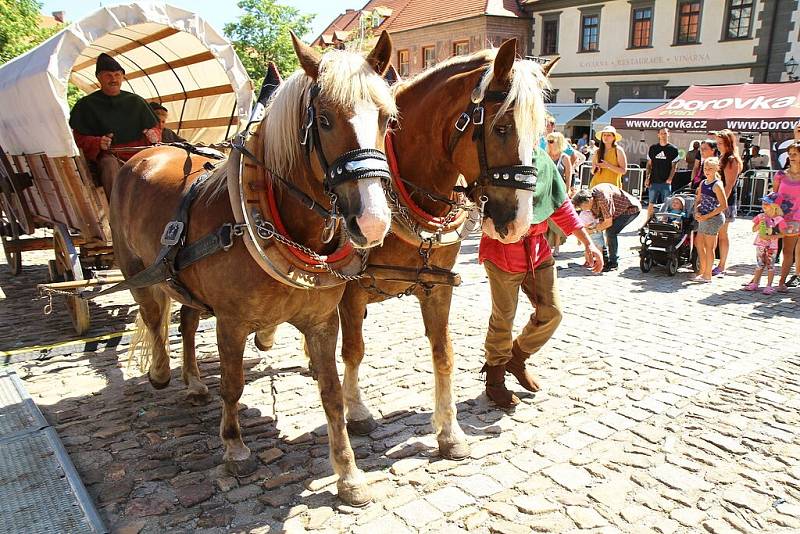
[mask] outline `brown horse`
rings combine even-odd
[[[244,388],[243,355],[246,338],[251,332],[288,322],[305,334],[307,354],[312,362],[328,424],[331,463],[338,476],[339,495],[347,504],[362,505],[370,500],[363,473],[357,468],[345,426],[341,388],[334,360],[339,324],[336,307],[344,291],[344,284],[317,290],[296,289],[267,275],[253,259],[240,238],[229,250],[211,255],[180,272],[176,278],[193,299],[214,311],[221,370],[220,392],[223,403],[220,435],[224,445],[224,460],[234,469],[251,454],[241,437],[236,406]],[[321,179],[334,168],[323,168],[323,161],[333,161],[344,168],[364,169],[364,161],[341,159],[349,154],[374,154],[383,147],[386,124],[397,112],[387,83],[381,78],[391,59],[391,41],[385,32],[368,58],[338,50],[321,56],[292,36],[302,69],[286,80],[273,95],[259,129],[265,144],[255,153],[274,174],[281,176],[321,206],[332,206]],[[110,210],[116,257],[127,279],[152,264],[161,249],[160,236],[179,204],[183,193],[197,178],[206,160],[174,147],[156,147],[139,153],[122,168],[113,190]],[[167,282],[132,291],[153,357],[147,375],[157,390],[167,386],[171,375],[166,332],[172,299],[182,303],[183,362],[182,375],[191,396],[203,397],[209,392],[201,380],[195,357],[194,338],[201,313]],[[327,190],[337,197],[339,211],[352,244],[363,249],[381,243],[389,228],[391,215],[379,178],[359,176],[347,181],[327,182]],[[191,207],[186,242],[191,243],[235,220],[222,173],[205,184]],[[290,238],[321,254],[331,254],[340,238],[328,246],[322,241],[324,222],[276,181],[273,185],[280,214]],[[310,149],[301,146],[301,131],[308,135],[310,123],[317,129]]]
[[[533,146],[543,131],[545,110],[542,91],[548,84],[543,70],[531,61],[515,61],[516,40],[510,40],[499,48],[449,60],[431,70],[400,84],[394,90],[401,121],[392,137],[399,175],[413,186],[409,188],[413,202],[428,214],[443,218],[450,208],[440,200],[432,200],[432,192],[440,198],[449,196],[461,174],[469,184],[478,183],[474,197],[483,199],[483,231],[505,242],[515,242],[527,232],[532,217],[531,190],[520,185],[507,183],[510,174],[532,172],[524,169],[532,164]],[[448,326],[453,287],[444,284],[426,292],[417,287],[414,292],[420,303],[426,334],[432,347],[435,381],[435,406],[432,423],[437,436],[440,455],[449,458],[463,458],[469,454],[469,448],[457,421],[452,388],[453,352]],[[409,284],[378,282],[383,294],[367,291],[358,283],[349,283],[339,308],[343,335],[342,355],[345,363],[344,394],[349,430],[358,434],[368,433],[375,428],[374,419],[362,401],[358,385],[358,369],[364,355],[362,330],[367,304],[383,301],[387,295],[405,291]],[[371,251],[369,264],[420,267],[419,240],[409,240],[407,230],[389,235],[382,246]],[[430,263],[452,270],[460,247],[457,243],[432,249]],[[499,180],[482,180],[485,174],[501,175]],[[393,229],[405,222],[395,213]],[[467,122],[462,112],[470,109],[471,120]],[[476,110],[475,103],[484,102],[482,111]]]

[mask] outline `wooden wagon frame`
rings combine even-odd
[[[36,48],[0,67],[0,220],[0,235],[10,271],[15,275],[21,273],[23,252],[54,249],[54,259],[49,261],[46,289],[55,290],[96,285],[121,280],[121,276],[113,272],[114,263],[107,200],[87,161],[75,145],[68,122],[67,86],[69,81],[88,94],[99,89],[94,73],[96,57],[103,52],[115,57],[126,70],[124,89],[167,107],[170,118],[166,126],[193,143],[217,143],[230,138],[249,114],[253,99],[252,84],[233,47],[206,22],[192,13],[163,3],[131,4],[100,9],[84,19],[72,24]],[[67,308],[76,331],[81,335],[90,328],[90,316],[87,301],[67,295]]]

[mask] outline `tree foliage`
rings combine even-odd
[[[293,49],[289,30],[294,31],[296,35],[302,36],[309,32],[314,15],[301,14],[297,9],[279,4],[274,0],[240,0],[237,5],[244,12],[237,22],[226,24],[224,28],[225,35],[230,39],[249,74],[256,84],[260,83],[266,72],[268,61],[274,62],[282,76],[289,76],[299,65]]]
[[[61,29],[61,25],[47,28],[41,26],[40,12],[41,4],[34,0],[0,0],[0,64],[5,63],[39,44]]]

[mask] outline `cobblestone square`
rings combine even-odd
[[[169,388],[156,392],[135,365],[128,365],[126,337],[102,336],[131,328],[136,309],[127,293],[91,305],[95,339],[39,350],[39,359],[24,347],[51,345],[74,338],[63,304],[55,299],[55,313],[42,316],[43,299],[36,299],[35,284],[45,280],[47,253],[25,253],[23,275],[14,279],[0,265],[0,348],[61,438],[107,525],[115,532],[266,532],[311,530],[323,532],[659,532],[797,532],[800,528],[800,360],[798,345],[800,290],[769,296],[741,291],[754,263],[749,220],[739,219],[732,226],[732,274],[699,286],[685,267],[673,278],[657,266],[648,275],[639,271],[635,221],[621,237],[620,270],[597,277],[588,273],[574,239],[564,246],[556,263],[565,318],[552,341],[528,362],[545,382],[541,393],[520,395],[523,403],[509,414],[489,406],[478,371],[483,363],[483,343],[489,312],[489,292],[483,268],[477,264],[477,237],[465,241],[457,268],[464,282],[455,292],[450,323],[456,355],[455,391],[460,421],[472,448],[472,457],[460,462],[439,459],[430,423],[433,383],[429,350],[416,300],[406,298],[371,306],[365,328],[367,354],[360,374],[364,397],[380,424],[371,436],[351,438],[361,468],[367,471],[375,501],[364,509],[352,509],[339,503],[329,462],[325,418],[295,329],[280,327],[274,349],[261,354],[249,340],[245,356],[246,382],[240,413],[244,438],[258,464],[253,474],[236,478],[221,468],[219,376],[212,319],[203,322],[197,339],[201,375],[213,394],[207,406],[188,403],[180,376],[180,338],[171,336],[173,375]],[[524,299],[516,317],[520,327],[532,309]]]

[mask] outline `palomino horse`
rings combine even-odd
[[[156,389],[166,387],[171,377],[166,331],[172,299],[181,302],[181,330],[183,334],[183,378],[191,396],[204,397],[209,390],[201,381],[195,357],[194,339],[201,311],[189,306],[185,294],[214,312],[221,371],[220,391],[223,406],[220,434],[224,447],[224,460],[234,469],[251,454],[241,438],[237,408],[244,386],[243,353],[248,333],[287,322],[299,329],[306,338],[306,352],[312,362],[328,424],[331,464],[339,476],[338,489],[343,502],[364,505],[370,498],[363,473],[357,468],[345,427],[342,394],[334,358],[339,325],[337,309],[345,284],[314,290],[296,289],[267,275],[253,259],[240,238],[226,251],[211,255],[180,272],[176,277],[185,290],[178,292],[167,282],[133,291],[152,356],[148,377]],[[364,170],[364,153],[383,159],[385,125],[397,112],[387,83],[381,78],[391,59],[391,41],[385,32],[368,58],[340,50],[321,56],[293,36],[294,47],[303,69],[290,76],[273,95],[259,129],[265,144],[255,152],[269,170],[307,195],[319,206],[332,206],[326,190],[337,198],[339,212],[352,244],[362,249],[381,243],[389,228],[391,215],[379,178],[359,176],[350,180],[323,183],[322,177],[343,167]],[[196,180],[206,160],[174,147],[157,147],[140,152],[123,167],[113,190],[110,211],[116,257],[127,279],[154,262],[160,250],[162,232],[181,201],[183,192]],[[224,177],[221,172],[207,181],[190,209],[186,242],[191,243],[235,220]],[[278,210],[291,239],[323,255],[333,252],[340,235],[329,246],[322,242],[324,223],[276,179],[275,184]],[[311,148],[302,146],[301,131],[307,135],[312,124],[317,128]],[[324,161],[334,161],[334,166],[323,168]]]
[[[476,184],[474,196],[483,200],[483,230],[505,242],[515,242],[528,231],[532,214],[532,191],[524,184],[514,183],[514,177],[531,173],[533,147],[543,129],[545,112],[542,89],[548,86],[545,74],[539,66],[529,61],[515,61],[516,40],[510,40],[497,49],[454,58],[395,87],[394,91],[401,124],[390,134],[397,165],[393,171],[409,183],[410,199],[417,207],[405,206],[418,224],[442,222],[451,208],[440,199],[449,197],[461,174],[469,184]],[[468,456],[469,448],[457,421],[452,382],[454,359],[448,324],[453,286],[441,285],[426,291],[418,287],[413,291],[420,304],[426,333],[432,349],[435,380],[435,406],[432,422],[442,457],[459,459]],[[375,429],[375,421],[362,400],[358,384],[358,370],[365,351],[362,330],[367,304],[384,300],[387,295],[405,292],[409,284],[377,282],[381,292],[369,292],[357,283],[349,283],[339,308],[343,334],[344,394],[349,430],[360,435]],[[421,267],[419,232],[415,240],[407,228],[389,235],[382,246],[370,252],[370,264],[415,267]],[[432,248],[429,261],[438,267],[453,268],[460,246],[456,243]],[[395,213],[393,220],[393,229],[407,223]]]

